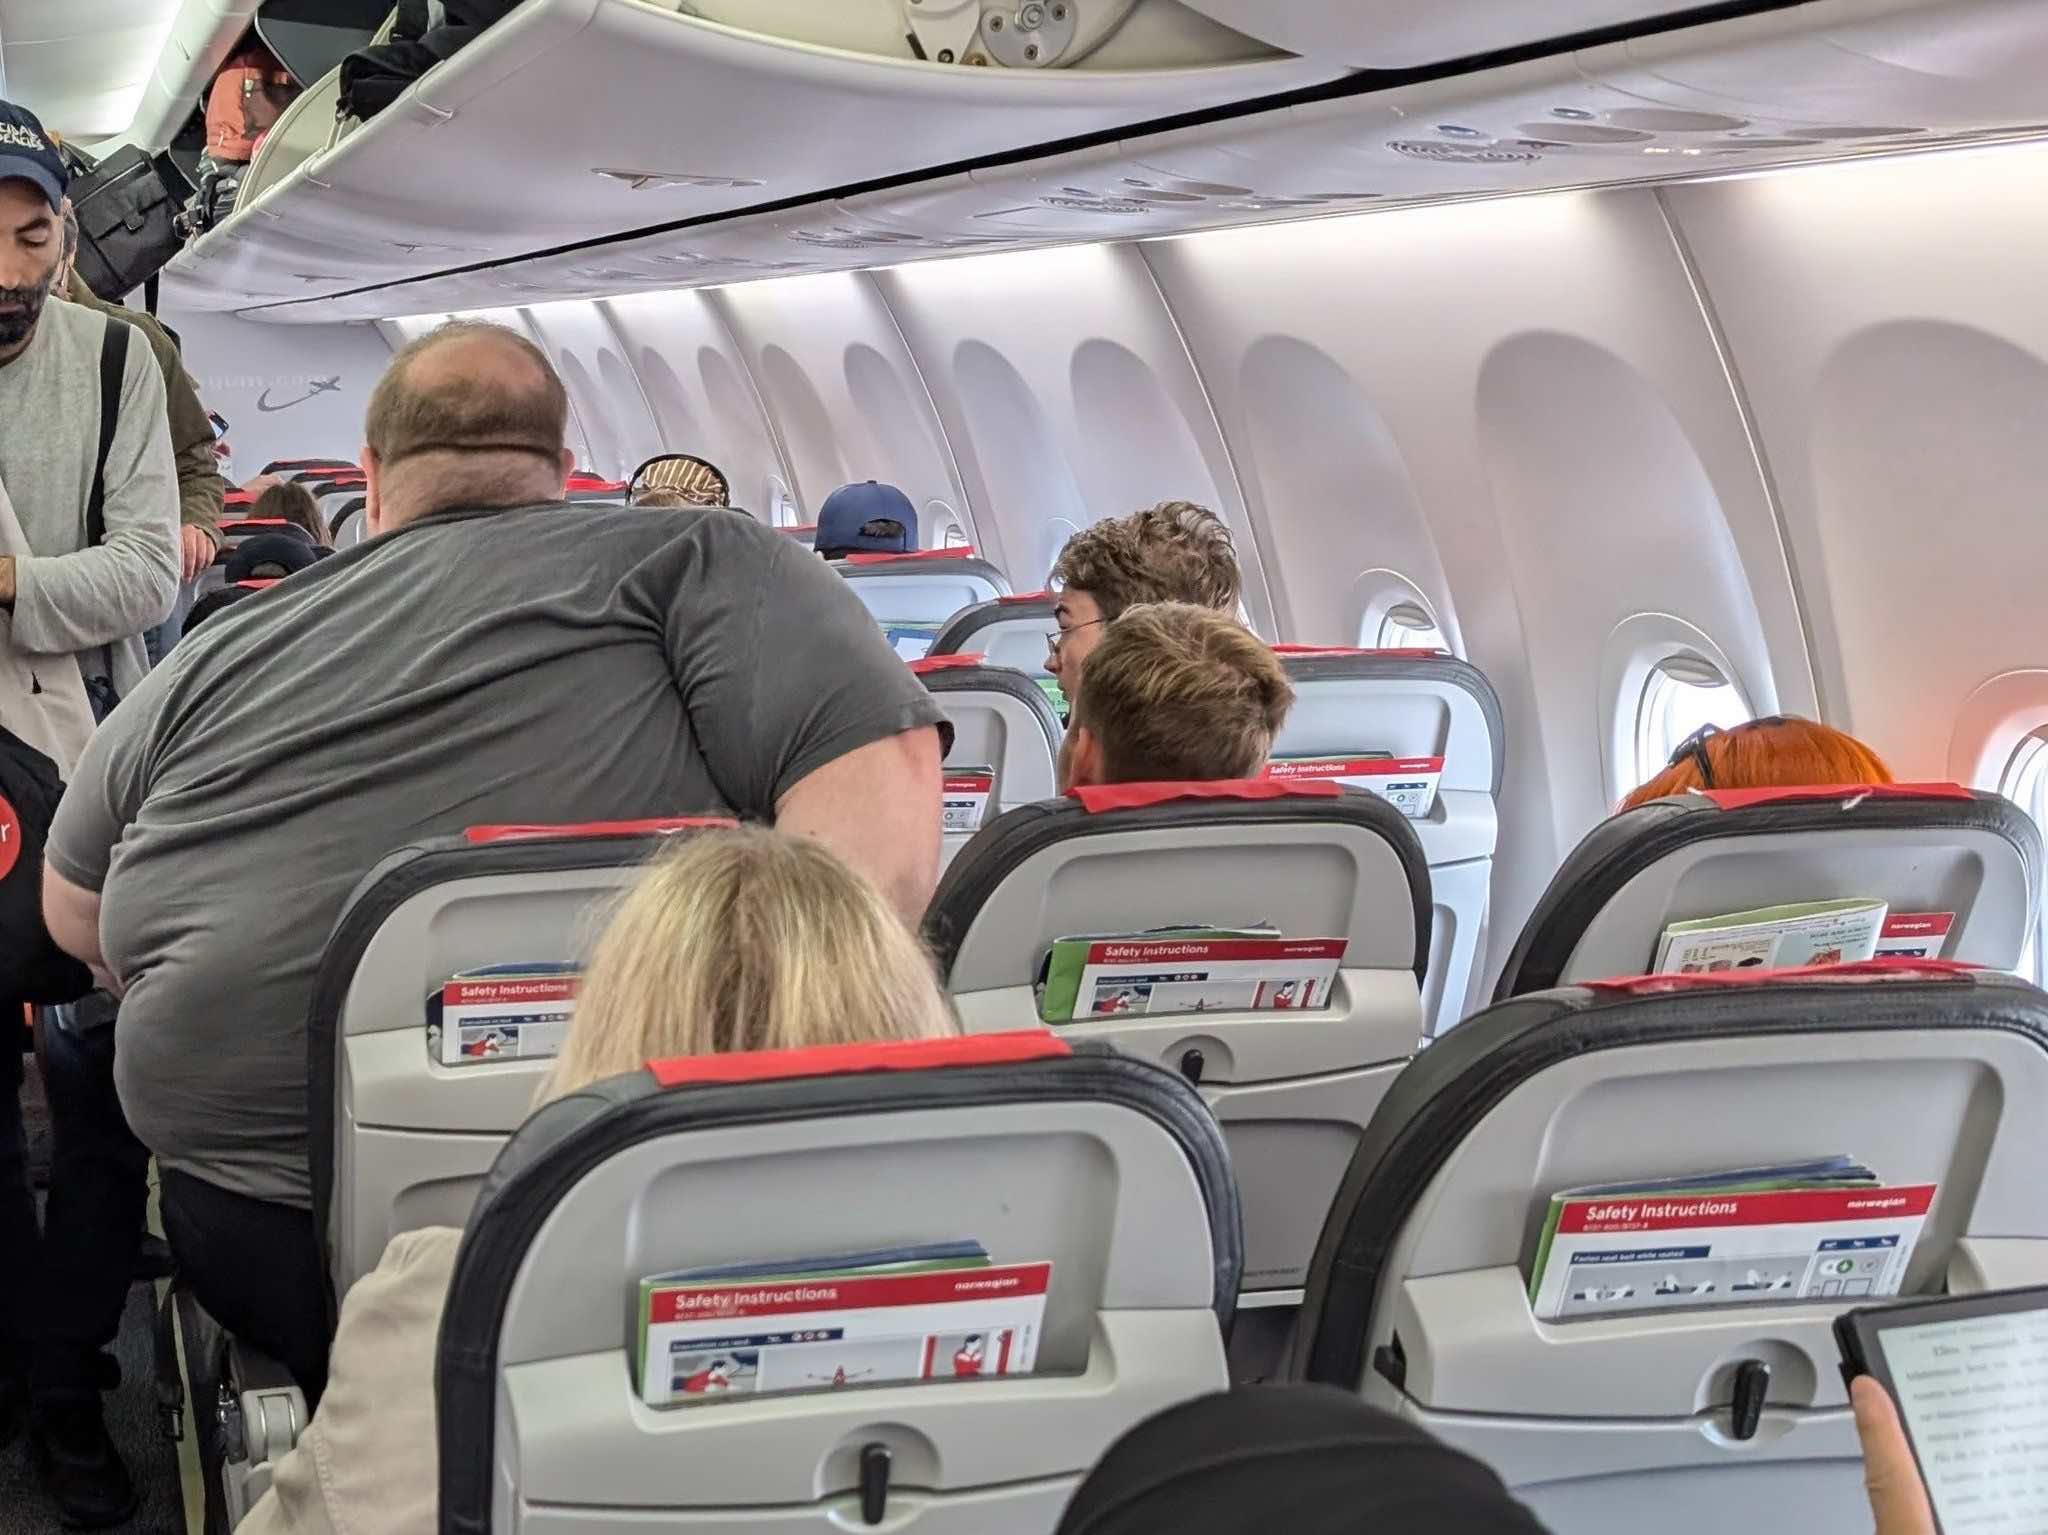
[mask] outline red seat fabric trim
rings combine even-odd
[[[1833,785],[1702,791],[1702,795],[1719,809],[1732,810],[1775,803],[1799,801],[1848,801],[1866,798],[1891,799],[1936,799],[1950,801],[1970,801],[1974,797],[1968,789],[1953,783],[1926,782],[1883,785]]]
[[[958,653],[935,656],[928,656],[908,663],[911,672],[917,675],[946,670],[980,666],[986,662],[986,653]]]
[[[733,818],[701,816],[557,824],[504,824],[472,826],[463,833],[468,844],[480,846],[510,841],[549,839],[589,839],[657,834],[690,829],[733,829],[739,823]]]
[[[283,578],[248,578],[232,583],[233,587],[251,590],[260,590],[277,584]]]
[[[1049,600],[1058,595],[1050,590],[1016,594],[996,597],[995,601],[1000,605],[1018,605]]]
[[[292,525],[287,518],[247,518],[222,521],[219,525],[219,530],[223,535],[245,529],[258,528],[283,527]]]
[[[1045,1028],[975,1036],[817,1047],[797,1050],[748,1052],[650,1061],[646,1067],[663,1089],[692,1084],[756,1082],[884,1071],[913,1071],[1014,1064],[1071,1056],[1069,1045]]]
[[[791,535],[814,534],[817,530],[817,524],[807,524],[803,525],[786,525],[781,527],[777,530]]]
[[[919,551],[854,553],[844,556],[843,563],[855,566],[870,566],[909,562],[974,558],[975,551],[968,547]]]
[[[1650,995],[1689,990],[1715,990],[1791,981],[1845,983],[1968,978],[1983,968],[1958,961],[1929,959],[1874,959],[1857,963],[1827,966],[1720,972],[1694,975],[1662,974],[1566,983],[1591,990],[1622,995]]]
[[[1279,656],[1371,656],[1408,659],[1449,657],[1451,653],[1442,649],[1428,647],[1384,648],[1328,647],[1302,644],[1281,643],[1269,647]]]
[[[1333,780],[1305,780],[1285,781],[1262,778],[1246,780],[1147,783],[1087,786],[1068,790],[1068,797],[1078,801],[1089,814],[1136,808],[1189,799],[1224,799],[1253,801],[1289,798],[1341,798],[1347,791]]]

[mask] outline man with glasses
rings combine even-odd
[[[1229,529],[1215,513],[1187,501],[1169,501],[1123,518],[1100,521],[1067,541],[1050,575],[1060,594],[1053,613],[1057,627],[1049,633],[1047,669],[1072,699],[1088,656],[1102,641],[1105,627],[1130,606],[1151,602],[1182,602],[1237,615],[1240,593],[1240,574]]]
[[[50,832],[45,909],[57,942],[124,983],[116,1065],[121,1100],[138,1135],[160,1158],[164,1230],[199,1301],[232,1332],[283,1361],[311,1398],[324,1382],[327,1343],[324,1266],[312,1216],[307,1153],[306,1021],[324,941],[352,887],[391,849],[479,824],[612,822],[707,812],[770,822],[828,845],[915,920],[937,882],[942,714],[839,576],[783,534],[727,512],[565,505],[567,398],[558,375],[534,345],[502,327],[456,322],[402,349],[372,396],[365,429],[366,516],[373,538],[250,598],[155,670],[95,738]]]

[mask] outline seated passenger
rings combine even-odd
[[[1706,789],[1730,790],[1829,785],[1886,785],[1895,781],[1889,769],[1870,747],[1840,730],[1798,717],[1778,715],[1750,721],[1725,730],[1709,725],[1688,737],[1674,750],[1668,767],[1625,798],[1620,808],[1627,811],[1655,799]]]
[[[828,560],[839,560],[851,553],[910,553],[918,548],[918,518],[910,500],[899,488],[871,480],[841,487],[830,494],[819,511],[813,547],[817,554]]]
[[[1071,699],[1084,662],[1102,638],[1104,627],[1135,603],[1188,603],[1236,615],[1240,601],[1240,573],[1229,528],[1212,511],[1185,501],[1170,501],[1119,519],[1099,521],[1068,540],[1051,570],[1051,583],[1061,591],[1055,609],[1056,633],[1051,636],[1047,668]]]
[[[312,1217],[306,1138],[306,1023],[324,940],[348,894],[387,850],[479,824],[629,820],[706,811],[772,822],[826,842],[913,918],[930,900],[940,860],[940,710],[847,585],[785,536],[742,517],[565,505],[567,393],[545,354],[505,328],[458,321],[402,348],[369,402],[365,543],[313,579],[288,581],[147,676],[94,736],[58,809],[46,852],[45,906],[56,941],[116,977],[124,991],[113,1070],[133,1130],[160,1159],[163,1224],[194,1297],[227,1329],[283,1363],[316,1396],[328,1345],[323,1265]],[[260,1283],[250,1281],[249,1253],[265,1254]]]
[[[1365,1404],[1355,1394],[1320,1386],[1259,1386],[1203,1397],[1167,1409],[1125,1434],[1087,1476],[1066,1509],[1056,1535],[1467,1535],[1544,1535],[1544,1526],[1509,1494],[1493,1470],[1405,1420]]]
[[[536,1106],[663,1058],[943,1037],[958,1031],[926,952],[877,891],[815,842],[761,829],[701,833],[663,852],[629,890],[594,948],[561,1056],[541,1088]],[[297,1446],[278,1466],[273,1487],[237,1529],[238,1535],[318,1535],[330,1531],[436,1535],[438,1515],[434,1374],[437,1333],[462,1232],[447,1226],[402,1233],[391,1241],[378,1268],[353,1287],[343,1303],[328,1392]]]
[[[251,520],[282,520],[303,532],[317,548],[332,548],[332,541],[317,502],[309,490],[297,483],[279,481],[262,491],[248,515]]]
[[[1283,667],[1269,647],[1235,620],[1211,609],[1181,602],[1132,606],[1110,625],[1089,660],[1088,681],[1076,701],[1060,755],[1061,790],[1116,783],[1244,779],[1260,776],[1295,695]]]
[[[721,471],[707,460],[689,454],[663,454],[644,462],[629,479],[628,504],[635,506],[698,507],[721,507],[730,505],[729,482]],[[676,499],[656,501],[650,498],[657,495]]]

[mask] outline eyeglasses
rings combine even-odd
[[[1108,618],[1100,618],[1074,623],[1066,628],[1049,631],[1047,635],[1048,656],[1058,656],[1066,637],[1079,630],[1108,622]]]
[[[1709,789],[1716,787],[1711,760],[1704,745],[1710,737],[1724,733],[1731,735],[1754,728],[1781,725],[1788,722],[1788,716],[1774,715],[1748,721],[1723,731],[1722,727],[1711,723],[1705,724],[1681,741],[1670,756],[1667,766],[1676,767],[1689,760],[1695,765],[1701,780],[1700,788]]]

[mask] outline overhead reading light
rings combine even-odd
[[[764,186],[764,182],[758,179],[687,173],[668,173],[618,168],[596,167],[591,170],[595,175],[624,183],[632,190],[637,191],[653,188],[686,187],[704,189],[738,189]]]

